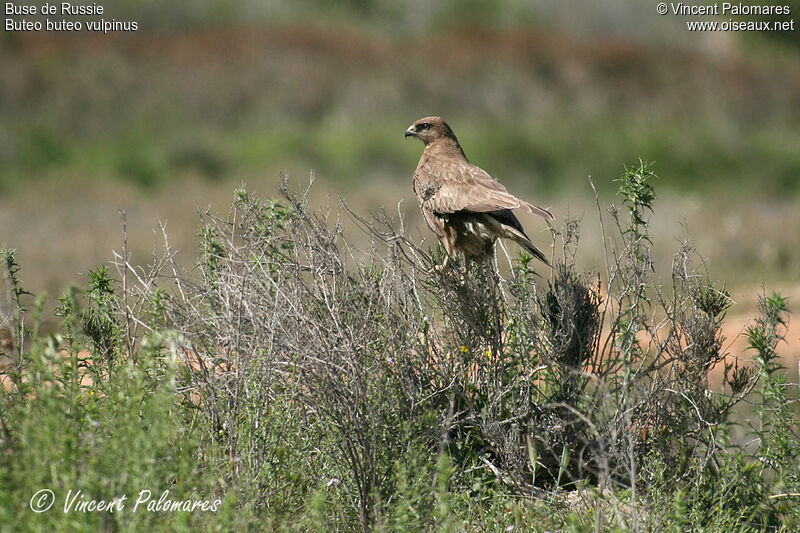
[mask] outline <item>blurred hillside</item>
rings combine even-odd
[[[689,33],[681,17],[657,16],[653,5],[624,0],[601,4],[473,0],[432,3],[420,1],[183,2],[166,6],[161,1],[105,1],[106,17],[138,21],[140,30],[131,34],[2,33],[0,43],[0,244],[20,248],[20,260],[55,264],[34,268],[34,288],[56,286],[110,255],[111,242],[118,242],[117,208],[133,212],[134,242],[148,246],[156,219],[171,218],[172,229],[191,238],[194,208],[218,200],[225,206],[234,182],[257,182],[266,195],[282,170],[304,182],[312,168],[323,191],[340,191],[364,211],[406,199],[406,213],[416,217],[408,182],[422,147],[402,139],[405,127],[420,115],[441,114],[452,124],[470,158],[521,195],[544,200],[563,215],[569,205],[579,213],[593,201],[587,175],[608,195],[624,165],[640,158],[653,161],[662,179],[656,186],[671,199],[665,215],[676,222],[687,216],[691,228],[720,230],[706,239],[721,271],[796,280],[800,269],[796,231],[775,231],[798,224],[793,205],[800,190],[800,54],[793,38],[724,33]]]

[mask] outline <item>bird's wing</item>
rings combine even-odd
[[[444,222],[440,217],[435,216],[434,212],[424,206],[423,207],[422,212],[426,223],[431,230],[438,236],[436,237],[443,238],[445,235],[444,226]]]
[[[466,161],[441,159],[429,159],[418,168],[415,178],[419,185],[420,199],[425,207],[438,214],[454,213],[459,211],[478,212],[499,211],[497,210],[524,208],[535,214],[548,218],[553,218],[547,210],[521,200],[510,194],[502,184],[494,179],[482,169]]]

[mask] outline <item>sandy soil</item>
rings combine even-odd
[[[732,291],[732,296],[737,303],[731,311],[743,310],[728,315],[723,324],[722,333],[725,339],[724,347],[728,355],[727,360],[750,361],[754,353],[749,347],[744,333],[747,327],[754,322],[757,315],[756,306],[757,295],[765,293],[763,287],[743,286]],[[777,349],[781,364],[787,369],[789,382],[800,383],[800,379],[798,375],[800,359],[800,325],[797,320],[793,320],[790,314],[785,333],[785,342],[780,343]],[[800,285],[773,287],[765,289],[767,295],[774,291],[779,292],[788,299],[790,312],[793,311],[793,305],[800,300]],[[711,386],[716,389],[720,386],[722,379],[723,365],[719,364],[711,372]]]

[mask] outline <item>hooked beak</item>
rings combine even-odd
[[[413,126],[410,126],[405,132],[404,138],[405,137],[412,137],[416,135],[416,133],[413,128]]]

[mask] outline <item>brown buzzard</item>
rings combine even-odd
[[[434,231],[446,250],[447,257],[440,269],[445,269],[457,251],[463,252],[468,262],[487,258],[493,253],[494,243],[498,237],[513,240],[543,262],[549,265],[547,258],[530,240],[512,210],[522,208],[547,219],[554,218],[549,211],[519,199],[509,193],[506,188],[483,170],[468,161],[451,128],[442,118],[434,116],[417,120],[406,131],[404,135],[418,138],[426,145],[413,177],[413,186],[427,224]]]

